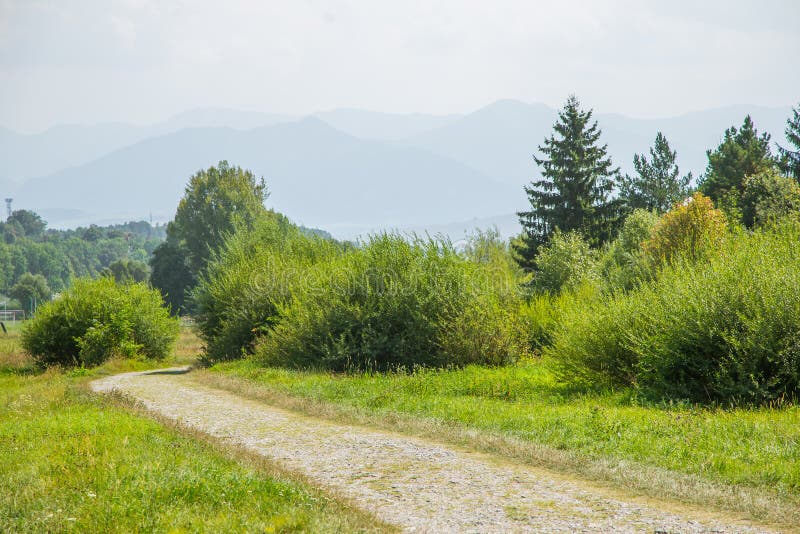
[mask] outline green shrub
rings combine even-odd
[[[648,241],[659,218],[655,212],[639,209],[633,211],[625,220],[616,239],[612,242],[604,252],[599,262],[599,269],[608,287],[613,290],[629,290],[642,281],[650,278],[652,273],[649,263],[644,256],[642,248],[644,243]]]
[[[597,279],[597,262],[596,253],[590,247],[588,242],[576,231],[565,233],[556,230],[547,244],[541,247],[535,259],[536,269],[533,280],[533,287],[540,291],[555,294],[564,289],[569,290],[574,289],[583,284]]]
[[[704,259],[715,251],[727,232],[727,221],[723,212],[715,208],[711,200],[700,193],[696,193],[689,199],[679,204],[660,218],[653,229],[650,237],[642,246],[644,253],[656,267],[672,261],[677,258]]]
[[[774,228],[730,235],[720,246],[720,251],[704,262],[677,260],[663,269],[656,280],[627,293],[575,309],[564,318],[547,353],[557,360],[562,378],[596,383],[634,385],[655,397],[699,401],[762,403],[785,396],[796,396],[800,390],[800,277],[800,223],[787,221]]]
[[[240,231],[228,238],[219,254],[211,260],[192,297],[200,335],[206,346],[205,360],[212,362],[238,358],[252,351],[256,337],[269,331],[277,319],[277,307],[289,298],[293,286],[302,285],[311,266],[341,253],[342,247],[332,241],[303,233],[283,216],[273,213],[260,219],[251,231]]]
[[[493,269],[460,256],[448,242],[407,240],[395,235],[373,236],[363,247],[309,267],[305,284],[293,288],[291,300],[278,306],[280,319],[258,345],[256,357],[267,364],[305,368],[322,368],[337,371],[458,366],[470,363],[503,364],[514,360],[522,349],[521,332],[516,315],[510,312],[520,303],[514,274],[501,268]]]
[[[96,280],[78,279],[56,299],[40,307],[32,320],[26,323],[22,331],[22,345],[36,360],[41,365],[96,365],[113,356],[141,356],[152,359],[161,359],[168,355],[178,334],[178,321],[169,316],[158,291],[140,283],[118,284],[111,278],[104,277]]]
[[[582,307],[587,305],[600,296],[599,286],[592,283],[585,283],[570,291],[563,291],[557,295],[543,294],[534,295],[530,300],[520,305],[517,314],[523,331],[527,349],[532,355],[541,355],[544,349],[552,343],[554,334],[566,315],[576,308]]]
[[[768,170],[746,178],[740,203],[743,223],[746,227],[750,228],[776,222],[782,218],[791,215],[800,215],[800,185],[793,179],[780,175],[774,170]]]

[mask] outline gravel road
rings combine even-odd
[[[317,484],[349,498],[378,517],[409,532],[764,532],[768,531],[742,523],[723,524],[703,513],[701,518],[634,499],[627,500],[568,477],[532,467],[515,464],[496,457],[389,432],[331,422],[294,413],[196,383],[185,368],[110,376],[93,382],[92,390],[105,393],[116,391],[143,404],[146,409],[186,426],[268,457],[289,470],[299,472]]]

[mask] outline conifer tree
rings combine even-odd
[[[619,189],[620,199],[628,210],[643,209],[649,211],[655,211],[662,214],[670,210],[675,203],[686,198],[690,194],[691,173],[681,177],[676,160],[676,151],[671,149],[667,140],[662,133],[658,132],[655,141],[654,146],[650,148],[650,160],[643,154],[634,155],[633,163],[636,170],[637,176],[626,175],[620,180]]]
[[[528,269],[535,268],[534,259],[540,246],[547,242],[556,229],[562,232],[579,231],[591,246],[598,247],[612,236],[618,220],[619,203],[609,198],[619,169],[613,167],[605,145],[598,144],[601,133],[596,121],[592,121],[592,110],[582,111],[576,96],[570,96],[559,114],[559,118],[553,128],[555,133],[544,140],[544,145],[539,147],[542,157],[533,157],[541,169],[542,178],[524,187],[530,202],[530,210],[517,213],[524,231],[513,243],[516,258],[522,266]]]
[[[775,164],[769,145],[770,135],[766,132],[759,136],[749,115],[745,118],[740,130],[733,126],[726,131],[722,142],[715,151],[707,150],[708,164],[706,172],[699,186],[699,190],[716,202],[731,203],[736,203],[741,195],[744,185],[745,177],[755,175],[773,168]]]
[[[800,182],[800,104],[798,107],[792,109],[793,114],[792,118],[787,119],[787,126],[785,131],[786,137],[789,142],[796,150],[793,150],[779,146],[779,151],[781,159],[780,165],[782,171]]]

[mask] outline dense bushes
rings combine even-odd
[[[113,279],[104,277],[96,280],[78,279],[56,299],[40,307],[32,320],[25,324],[22,333],[22,346],[42,365],[56,364],[65,365],[96,365],[113,356],[141,356],[153,359],[160,359],[167,356],[178,334],[178,324],[176,319],[172,319],[164,307],[159,292],[139,283],[117,285]]]
[[[421,366],[440,367],[472,363],[503,364],[514,360],[521,351],[520,332],[511,309],[518,297],[514,279],[501,267],[493,269],[465,260],[448,243],[417,240],[410,242],[398,236],[382,235],[372,237],[363,247],[352,250],[328,262],[315,264],[308,272],[308,279],[314,282],[293,288],[291,301],[280,306],[280,320],[269,334],[262,339],[255,355],[265,363],[295,367],[316,367],[341,371],[358,369],[381,370]]]
[[[716,254],[707,261],[697,262],[681,259],[664,268],[656,280],[626,294],[621,294],[575,310],[564,319],[548,352],[560,368],[562,377],[571,380],[581,378],[589,382],[636,386],[655,396],[700,401],[763,402],[786,395],[796,395],[800,384],[800,223],[787,221],[777,226],[751,234],[737,233],[729,236]]]
[[[545,356],[564,381],[591,385],[633,387],[654,398],[687,399],[700,402],[762,402],[797,393],[800,386],[800,264],[800,223],[789,218],[752,232],[730,229],[724,215],[699,193],[661,217],[643,210],[630,214],[616,239],[601,250],[591,250],[577,233],[556,233],[551,242],[540,249],[535,273],[522,273],[496,232],[476,233],[461,253],[447,242],[380,234],[355,247],[306,235],[280,216],[264,218],[250,231],[233,234],[211,263],[194,297],[209,363],[248,355],[265,365],[327,369],[335,371],[410,369],[420,366],[438,368],[471,364],[504,365],[528,354]]]
[[[323,238],[304,234],[284,217],[271,213],[257,221],[252,231],[240,231],[230,237],[220,252],[211,261],[193,296],[193,301],[200,334],[206,344],[206,359],[210,362],[237,358],[251,352],[256,335],[266,333],[277,320],[278,306],[289,298],[291,290],[309,281],[309,269],[315,264],[341,254],[342,246]]]

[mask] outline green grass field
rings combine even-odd
[[[502,368],[469,367],[459,370],[418,372],[413,374],[382,374],[342,375],[260,368],[246,360],[214,366],[208,375],[237,379],[227,387],[235,388],[237,384],[257,384],[261,394],[280,402],[280,397],[308,399],[315,403],[338,406],[340,411],[368,422],[414,430],[424,434],[473,444],[533,462],[612,481],[617,485],[641,486],[646,493],[741,510],[757,516],[791,522],[800,517],[800,407],[794,405],[769,408],[727,410],[684,405],[652,405],[639,400],[632,391],[581,392],[556,383],[545,363],[535,362]],[[493,438],[499,436],[519,445],[497,445]],[[318,404],[308,410],[320,410]]]
[[[18,329],[13,329],[8,336],[0,336],[0,532],[203,532],[326,532],[386,530],[364,514],[335,499],[325,495],[266,462],[142,416],[135,407],[117,399],[101,398],[89,392],[86,384],[93,376],[145,367],[145,362],[110,362],[103,368],[65,372],[57,370],[37,371],[18,347]],[[164,362],[164,366],[193,360],[196,338],[184,329],[176,359]]]

